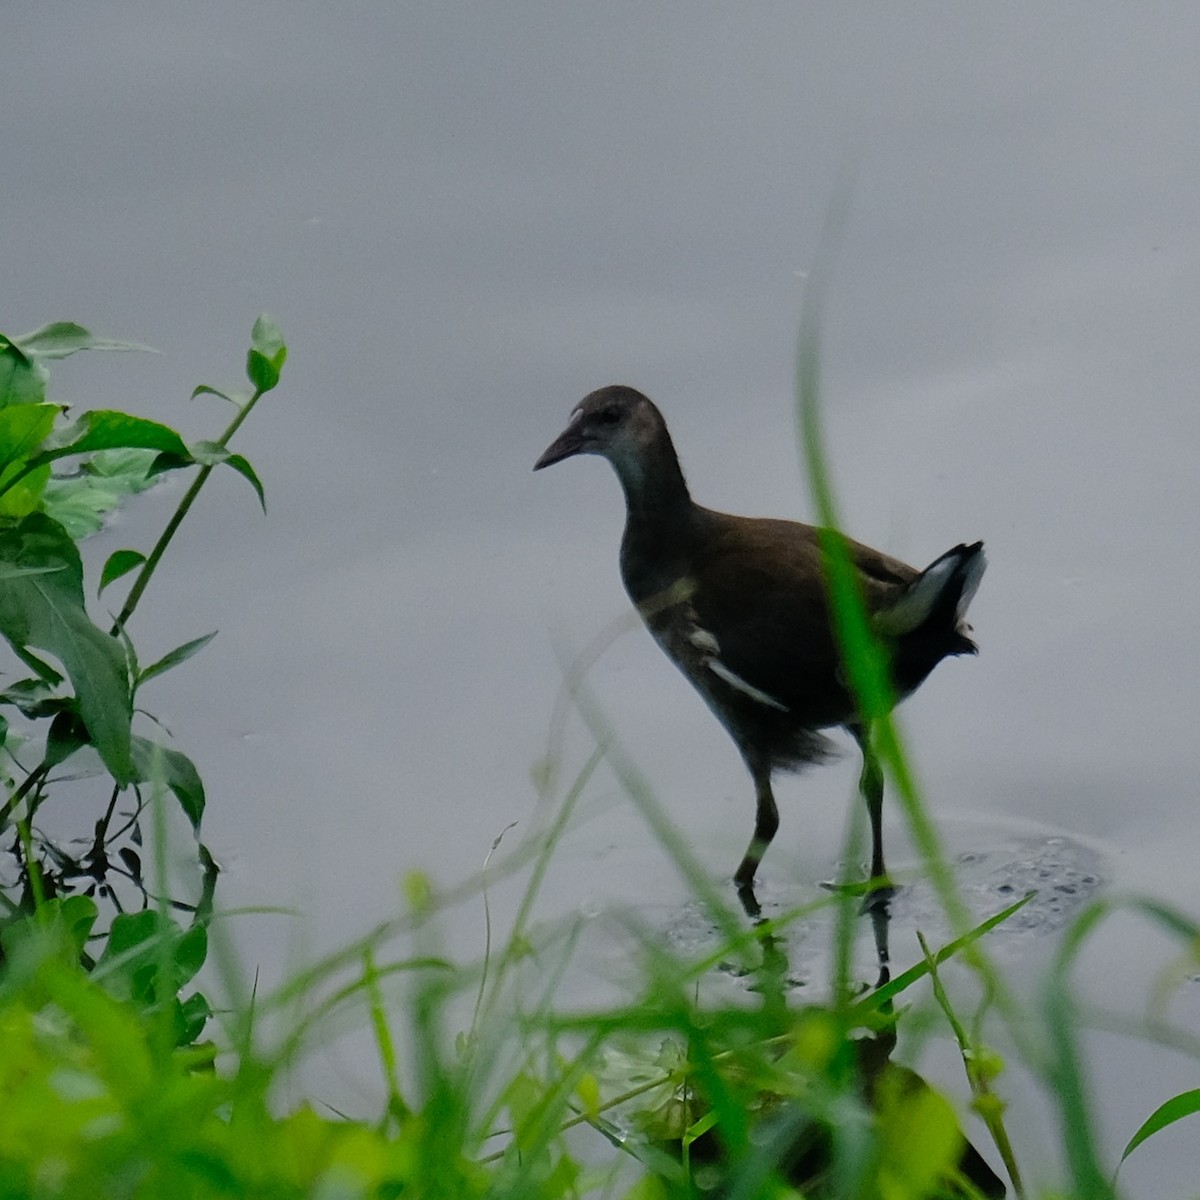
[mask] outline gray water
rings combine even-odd
[[[208,490],[133,627],[145,659],[217,627],[214,645],[145,695],[204,773],[211,800],[204,834],[224,863],[226,905],[291,904],[300,916],[243,918],[244,955],[270,976],[398,911],[402,874],[417,867],[447,886],[475,871],[502,827],[529,820],[562,662],[627,609],[615,570],[621,496],[605,465],[591,460],[530,473],[579,396],[608,381],[634,383],[661,403],[700,502],[750,514],[812,516],[792,432],[793,350],[799,303],[839,181],[849,179],[849,210],[824,308],[823,394],[832,463],[849,532],[916,564],[963,540],[986,539],[991,567],[971,612],[981,656],[943,664],[902,715],[923,786],[982,901],[1001,883],[1144,890],[1197,912],[1195,616],[1200,274],[1199,11],[1185,5],[760,4],[725,10],[684,6],[210,4],[188,7],[117,2],[8,5],[0,44],[2,329],[15,334],[60,317],[157,347],[163,354],[70,360],[55,373],[55,397],[81,407],[125,407],[211,437],[228,418],[213,400],[186,400],[195,383],[234,384],[253,317],[271,310],[292,346],[283,384],[239,437],[268,489],[268,517],[232,472]],[[588,678],[623,741],[715,880],[729,873],[749,834],[751,791],[731,743],[641,632],[619,638]],[[669,933],[687,917],[683,888],[603,768],[548,883],[543,912],[597,911],[635,896]],[[783,829],[763,868],[767,896],[833,874],[855,775],[852,757],[782,786]],[[1194,1063],[1105,1034],[1088,1042],[1110,1155],[1160,1100],[1196,1083]],[[1135,1009],[1171,949],[1124,918],[1107,926],[1077,975],[1088,994]],[[1194,1134],[1175,1130],[1128,1163],[1130,1194],[1167,1197],[1195,1184]],[[170,487],[141,500],[92,546],[94,564],[117,545],[147,546],[174,499]],[[1033,985],[1074,902],[1066,893],[1010,951]],[[368,1066],[325,1060],[308,1078],[333,1104],[377,1087]],[[479,911],[453,913],[446,934],[470,957],[483,941]],[[581,766],[591,746],[578,722],[568,732],[564,769]],[[1036,1108],[1013,1118],[1036,1148],[1045,1137]],[[916,863],[890,810],[894,865]],[[497,889],[497,921],[511,910],[511,889]]]

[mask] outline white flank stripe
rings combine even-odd
[[[787,707],[773,697],[750,684],[728,668],[718,660],[712,660],[708,664],[711,670],[727,683],[751,698],[759,702],[784,712],[789,711]]]

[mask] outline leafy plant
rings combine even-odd
[[[229,395],[203,384],[192,395],[215,394],[235,403],[237,414],[218,440],[188,445],[173,428],[123,412],[96,409],[70,417],[65,406],[47,399],[48,363],[84,350],[142,350],[141,346],[96,336],[77,324],[59,322],[19,337],[0,336],[0,634],[27,673],[0,690],[0,736],[8,787],[0,812],[0,836],[9,837],[16,876],[0,886],[0,931],[7,960],[34,930],[66,928],[59,946],[74,946],[79,964],[145,1011],[169,1011],[173,1045],[194,1043],[209,1014],[201,994],[181,1000],[178,994],[203,963],[217,865],[199,841],[195,853],[202,880],[198,898],[170,902],[193,917],[186,931],[150,903],[142,865],[142,817],[149,789],[160,788],[171,794],[197,836],[206,803],[202,779],[187,755],[162,741],[161,727],[142,709],[141,692],[147,682],[187,661],[215,635],[192,638],[144,667],[126,628],[178,527],[214,468],[227,465],[248,480],[262,503],[263,487],[250,464],[227,444],[262,396],[277,385],[287,351],[276,326],[265,316],[255,323],[246,368],[253,389]],[[104,515],[166,474],[191,470],[196,477],[149,552],[123,548],[110,555],[99,573],[97,593],[136,571],[122,608],[109,629],[102,628],[89,613],[80,542],[101,527]],[[52,839],[38,820],[63,781],[88,777],[108,779],[107,800],[90,821],[90,837]],[[113,912],[106,928],[94,929],[102,913],[95,900],[107,901]],[[140,911],[126,912],[130,886]],[[91,944],[107,939],[97,958]]]
[[[1002,1194],[1000,1181],[971,1144],[967,1116],[982,1117],[1019,1199],[1027,1194],[1006,1129],[998,1079],[1005,1063],[983,1034],[997,1021],[1059,1118],[1066,1169],[1059,1197],[1115,1197],[1117,1188],[1098,1142],[1079,1044],[1085,1021],[1122,1023],[1081,1006],[1070,977],[1090,934],[1114,908],[1131,909],[1184,947],[1156,997],[1195,970],[1200,929],[1194,920],[1153,901],[1104,899],[1086,907],[1067,930],[1039,995],[1019,1001],[987,951],[985,938],[1026,900],[982,920],[968,916],[920,799],[897,731],[887,723],[880,755],[895,778],[917,844],[951,921],[952,939],[893,972],[886,915],[870,910],[879,977],[872,988],[851,967],[865,917],[849,890],[748,925],[713,882],[588,693],[583,670],[568,669],[541,784],[543,824],[502,858],[497,838],[478,875],[445,892],[417,873],[404,881],[409,910],[262,994],[241,975],[211,916],[217,868],[197,842],[203,887],[192,902],[167,897],[165,805],[176,804],[197,833],[204,814],[204,789],[190,760],[155,733],[135,732],[140,688],[201,650],[212,635],[191,639],[143,668],[126,627],[180,523],[213,469],[230,465],[263,494],[253,470],[227,444],[259,398],[276,385],[287,350],[271,324],[258,322],[235,418],[217,441],[188,447],[168,428],[118,413],[85,414],[70,425],[45,398],[44,360],[86,348],[119,348],[67,325],[0,345],[0,632],[30,673],[0,693],[9,783],[0,819],[21,873],[0,895],[0,1200],[158,1200],[332,1200],[575,1200],[579,1198],[769,1200],[973,1200]],[[585,919],[577,915],[539,922],[532,915],[548,866],[602,762],[608,765],[714,931],[715,945],[688,955],[671,948],[633,912],[610,916],[636,979],[618,1004],[564,1009],[556,992],[576,953]],[[108,631],[88,617],[78,544],[107,510],[169,470],[197,474],[154,547],[116,550],[98,573],[100,590],[133,576],[121,611]],[[278,1098],[292,1064],[348,1022],[372,1033],[382,1086],[380,1108],[358,1119]],[[56,797],[60,769],[78,773],[90,759],[111,790],[87,853],[74,857],[40,832],[36,814]],[[893,1058],[900,1026],[922,1012],[958,1042],[971,1095],[969,1110]],[[886,721],[886,677],[847,581],[837,584],[838,537],[828,542],[848,669],[866,709]],[[831,907],[834,946],[827,998],[800,1003],[789,977],[787,930]],[[453,905],[481,900],[487,934],[481,961],[459,961],[444,948],[438,917]],[[806,327],[799,389],[815,478],[824,479],[815,403],[816,344]],[[528,871],[509,935],[494,949],[487,885]],[[559,794],[563,721],[573,705],[597,747]],[[1190,1090],[1163,1103],[1127,1142],[1122,1161],[1161,1130],[1200,1111],[1200,1092]],[[973,1017],[959,1017],[945,963],[967,964],[982,991]],[[212,942],[229,1001],[215,1014],[194,983]],[[1136,1032],[1200,1056],[1198,1041],[1151,1012]],[[738,1002],[711,1002],[703,986],[719,968],[747,985]],[[140,864],[142,817],[152,820],[150,885]],[[138,911],[123,911],[113,875],[137,885]],[[832,528],[833,505],[826,478],[817,502]]]

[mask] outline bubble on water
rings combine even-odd
[[[975,843],[966,849],[956,849],[951,862],[957,889],[976,921],[980,923],[1032,892],[1034,896],[988,935],[989,944],[1015,952],[1023,940],[1041,937],[1063,927],[1106,882],[1106,858],[1095,847],[1037,829],[1019,830],[972,827],[957,837]],[[815,876],[792,880],[768,872],[755,888],[763,919],[776,920],[802,909],[806,912],[742,954],[720,952],[727,939],[705,904],[692,900],[662,915],[659,936],[673,953],[694,961],[714,957],[710,981],[719,979],[742,995],[765,986],[790,991],[827,984],[837,904]],[[923,931],[932,946],[955,937],[931,880],[902,865],[897,871],[898,888],[891,905],[890,937],[892,963],[908,963],[916,929]],[[879,972],[878,948],[866,920],[857,922],[852,975],[865,989],[873,986]],[[737,911],[731,886],[725,896],[732,910]],[[746,929],[746,919],[737,914],[738,926]]]

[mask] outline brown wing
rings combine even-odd
[[[817,531],[811,526],[786,521],[732,517],[713,513],[713,530],[694,566],[697,586],[693,602],[701,627],[718,631],[720,662],[742,680],[786,706],[798,723],[816,726],[839,723],[850,715],[829,613]],[[888,606],[919,573],[908,566],[857,543],[848,542],[871,611]]]

